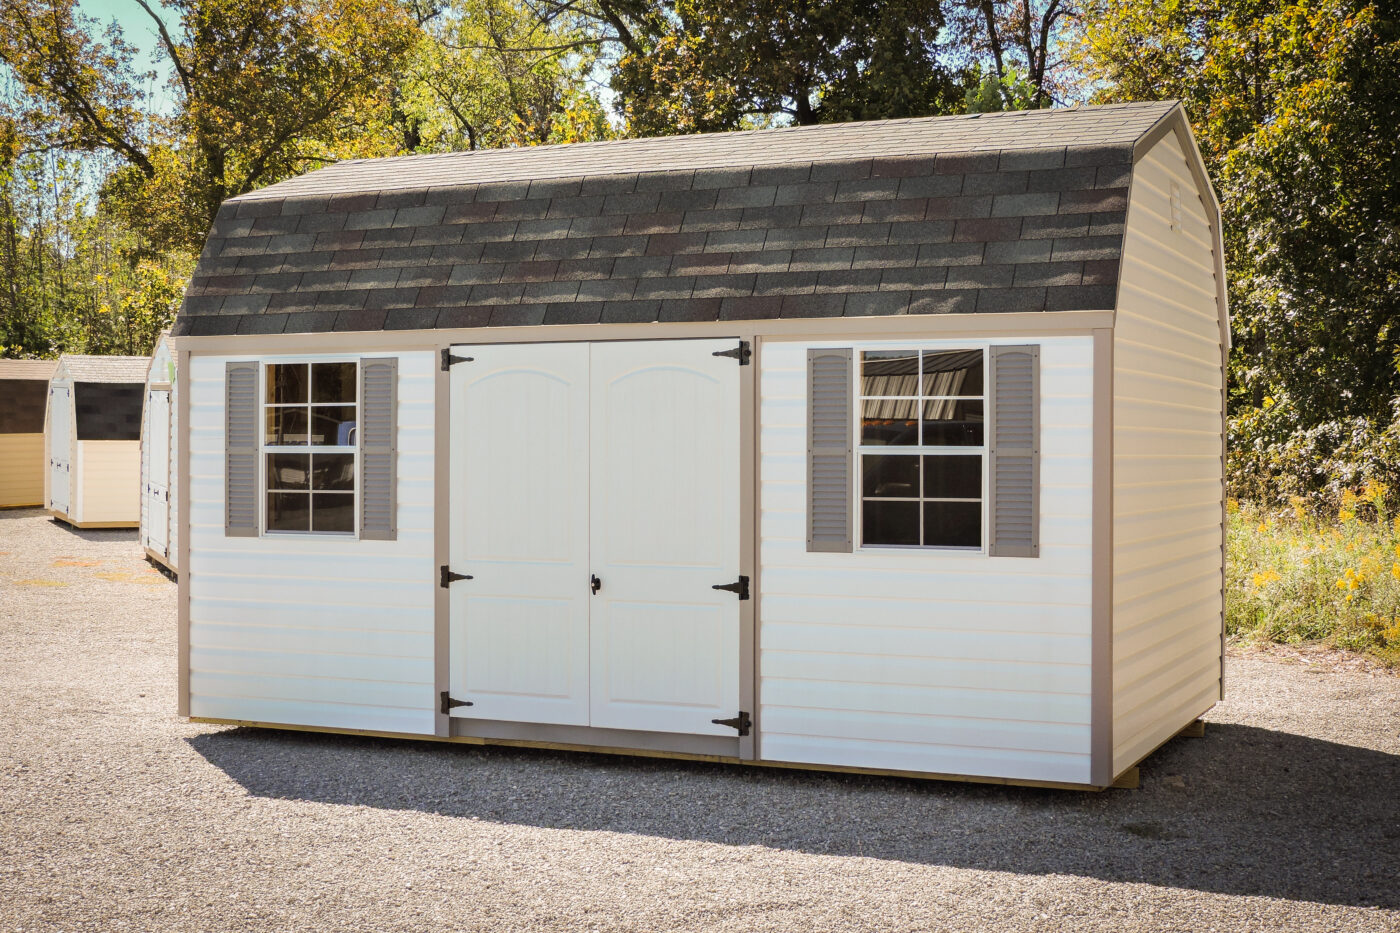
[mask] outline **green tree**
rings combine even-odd
[[[109,201],[135,225],[148,229],[154,246],[196,248],[222,200],[338,157],[381,153],[387,146],[381,118],[392,75],[414,40],[416,27],[403,8],[387,0],[291,0],[273,5],[255,0],[173,0],[163,9],[138,0],[157,28],[159,46],[171,73],[178,111],[168,118],[155,113],[141,91],[131,48],[115,24],[99,37],[94,22],[76,11],[75,0],[0,0],[0,58],[18,79],[32,104],[22,118],[41,147],[114,154],[122,163],[108,183]]]
[[[1106,0],[1084,18],[1083,59],[1108,81],[1102,99],[1183,98],[1201,141],[1221,198],[1235,342],[1232,360],[1232,467],[1236,480],[1260,495],[1282,495],[1355,482],[1370,475],[1394,481],[1399,467],[1374,451],[1394,448],[1400,428],[1394,417],[1400,386],[1396,365],[1400,343],[1400,97],[1400,22],[1393,7],[1347,0],[1147,3],[1140,0]]]
[[[416,129],[415,150],[444,151],[586,141],[612,135],[606,112],[590,80],[603,43],[589,28],[589,21],[575,15],[543,18],[518,0],[451,0],[428,20],[399,85],[398,107]]]
[[[621,99],[629,131],[641,135],[733,129],[751,122],[789,121],[800,124],[927,115],[955,110],[960,99],[952,75],[938,60],[938,38],[944,21],[939,5],[925,0],[703,0],[677,0],[662,7],[659,15],[647,21],[658,31],[641,37],[633,29],[612,82]]]

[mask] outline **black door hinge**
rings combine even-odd
[[[601,579],[596,575],[591,575],[590,587],[592,594],[597,594],[601,588]]]
[[[447,565],[440,566],[440,586],[443,588],[449,588],[451,583],[461,580],[470,580],[474,578],[471,575],[461,574],[450,571]]]
[[[741,340],[738,346],[730,350],[720,351],[716,351],[711,354],[717,357],[727,357],[736,359],[740,365],[750,365],[752,354],[751,346],[749,341]]]
[[[750,598],[749,583],[749,577],[745,575],[740,575],[737,581],[731,584],[717,585],[713,585],[712,589],[732,592],[738,595],[739,600],[747,600]]]
[[[751,715],[745,711],[740,711],[736,717],[728,719],[715,719],[710,721],[714,724],[734,728],[737,732],[739,736],[746,736],[750,734],[752,723]]]
[[[441,713],[445,715],[449,714],[452,709],[459,707],[466,707],[475,705],[470,701],[457,700],[450,697],[449,691],[442,691],[440,694],[440,707]]]
[[[450,370],[450,367],[456,363],[475,361],[473,357],[464,357],[453,355],[450,348],[445,348],[441,350],[441,370],[445,372]]]

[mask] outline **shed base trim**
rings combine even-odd
[[[172,578],[177,577],[177,570],[172,561],[165,555],[148,548],[144,548],[144,553],[147,560],[151,563],[157,565],[167,571]]]
[[[640,748],[615,747],[551,741],[462,735],[448,736],[284,724],[208,717],[188,717],[190,723],[377,738],[502,747],[511,747],[619,756],[708,762],[731,765],[896,778],[1096,792],[1108,789],[1098,785],[926,772],[791,762],[740,759],[733,756]]]
[[[66,514],[53,510],[48,510],[51,517],[72,527],[83,530],[120,529],[134,529],[139,528],[139,522],[80,522],[74,520]]]

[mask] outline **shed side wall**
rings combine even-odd
[[[44,449],[44,433],[12,433],[0,435],[0,507],[14,507],[42,505],[44,500],[44,472],[47,465]]]
[[[344,537],[293,535],[234,538],[224,536],[224,379],[227,356],[192,356],[190,364],[190,428],[179,441],[189,444],[189,566],[179,568],[189,579],[190,716],[432,735],[434,726],[433,677],[433,449],[434,358],[429,352],[399,354],[398,465],[398,540],[372,541]]]
[[[1041,557],[995,558],[944,551],[857,548],[853,553],[811,553],[806,550],[806,360],[808,347],[844,344],[765,341],[760,356],[761,545],[759,691],[760,756],[766,760],[1082,783],[1090,782],[1091,606],[1092,337],[996,340],[1041,345]]]
[[[1221,689],[1222,563],[1222,350],[1212,233],[1208,216],[1178,137],[1170,132],[1141,159],[1134,170],[1114,340],[1114,773],[1121,773],[1216,703]],[[1180,194],[1180,230],[1171,230],[1173,182]]]
[[[132,526],[138,525],[141,510],[140,483],[140,440],[78,440],[78,456],[70,475],[74,490],[82,493],[75,509],[70,507],[69,514],[75,521],[85,523],[128,523]]]

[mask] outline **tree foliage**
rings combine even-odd
[[[77,10],[75,0],[0,0],[0,57],[22,84],[28,100],[20,119],[40,148],[111,152],[122,164],[109,181],[113,205],[135,226],[146,227],[156,247],[196,249],[221,201],[338,157],[378,153],[385,147],[370,128],[391,75],[413,40],[414,26],[403,9],[386,0],[287,0],[274,4],[253,0],[171,0],[164,9],[136,0],[154,23],[177,103],[174,115],[161,114],[143,95],[132,48],[114,23],[98,36],[95,23]]]
[[[621,56],[613,85],[624,102],[628,129],[640,135],[733,129],[749,121],[789,120],[797,124],[915,116],[951,111],[957,99],[952,76],[937,57],[943,20],[940,5],[920,0],[678,0],[664,8],[660,30]]]
[[[1082,47],[1086,65],[1105,77],[1102,99],[1183,98],[1204,148],[1221,197],[1234,333],[1232,364],[1232,473],[1256,495],[1282,497],[1375,478],[1394,479],[1395,466],[1376,451],[1396,449],[1400,299],[1400,66],[1400,22],[1393,7],[1348,0],[1177,0],[1164,4],[1125,0],[1105,0],[1085,16]]]

